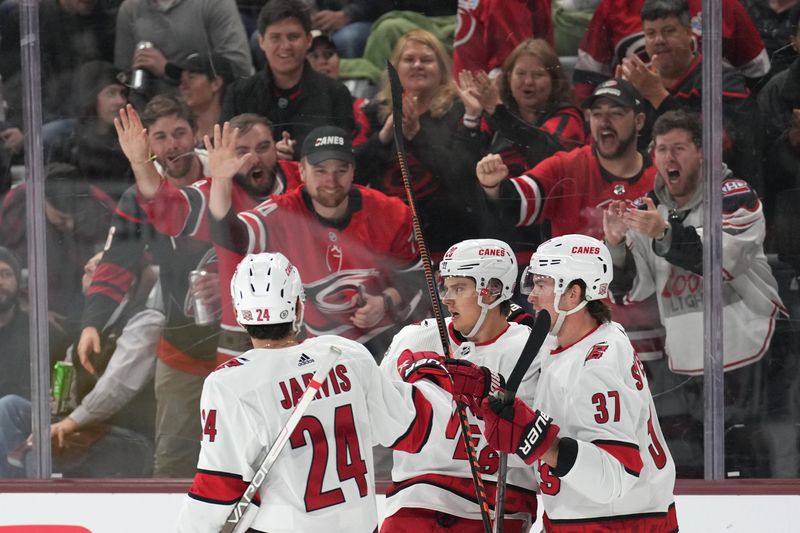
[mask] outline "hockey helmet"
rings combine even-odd
[[[523,273],[521,288],[522,294],[529,294],[533,286],[533,275],[539,275],[553,278],[555,282],[555,293],[562,294],[573,280],[582,280],[586,286],[584,300],[589,301],[607,298],[608,287],[613,277],[613,269],[610,253],[603,242],[585,235],[572,234],[553,238],[541,244],[531,258],[530,263]]]
[[[305,298],[302,282],[298,271],[282,253],[248,254],[239,264],[231,280],[231,290],[237,322],[242,325],[267,325],[294,322],[296,331],[302,322],[302,303]],[[300,313],[296,313],[299,299],[301,307]]]
[[[570,234],[553,238],[541,244],[531,258],[529,266],[522,273],[521,292],[528,295],[533,290],[534,276],[545,276],[554,279],[554,308],[558,316],[550,332],[557,334],[566,317],[580,310],[590,301],[603,299],[607,297],[609,285],[613,278],[613,268],[610,253],[603,242],[588,236],[577,234]],[[559,309],[559,299],[574,280],[581,280],[585,285],[584,300],[574,308],[568,311]]]
[[[502,302],[510,299],[514,291],[518,271],[516,258],[513,251],[507,243],[494,239],[470,239],[458,243],[450,247],[444,256],[439,266],[440,284],[440,295],[444,278],[453,276],[468,277],[475,281],[478,305],[482,308],[481,316],[473,329],[467,336],[468,338],[475,335],[482,324],[486,313],[489,309],[499,306]],[[497,295],[497,299],[490,303],[485,303],[482,298],[488,295]]]

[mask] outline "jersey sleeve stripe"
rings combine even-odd
[[[196,235],[207,212],[207,204],[206,199],[203,193],[194,187],[189,187],[185,189],[181,189],[181,192],[189,206],[187,219],[186,217],[184,228],[181,228],[181,235],[187,226],[190,228],[187,235],[192,236]]]
[[[753,79],[761,78],[769,72],[771,64],[766,49],[762,48],[758,55],[746,64],[740,65],[738,67],[745,77]]]
[[[591,443],[603,450],[619,461],[627,472],[633,476],[638,477],[643,467],[643,464],[638,446],[633,444],[615,441],[597,440]]]
[[[531,176],[523,175],[510,180],[514,186],[520,198],[520,217],[516,227],[529,226],[537,219],[540,213],[542,203],[541,192],[537,182]]]
[[[115,211],[115,215],[120,217],[131,222],[138,224],[142,224],[147,223],[147,220],[143,218],[135,216],[123,210],[118,207]]]
[[[237,502],[244,492],[247,487],[247,483],[239,475],[223,472],[218,472],[198,469],[188,493],[189,497],[200,501],[222,505],[231,505]]]
[[[427,442],[432,428],[433,416],[433,412],[431,404],[420,390],[414,386],[412,393],[412,400],[414,404],[416,413],[414,418],[405,433],[398,438],[390,447],[393,449],[410,453],[418,453],[424,446]]]
[[[266,250],[266,231],[261,222],[256,215],[248,212],[241,212],[238,216],[247,225],[248,238],[247,253],[257,253]]]

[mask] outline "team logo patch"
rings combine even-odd
[[[750,188],[746,182],[742,180],[728,180],[723,184],[722,188],[723,196],[728,196],[750,192]]]
[[[598,294],[601,296],[606,296],[608,291],[608,284],[604,283],[603,283],[599,285],[598,290]]]
[[[225,368],[231,368],[241,366],[249,360],[243,357],[238,357],[221,364],[215,369],[218,370]]]
[[[298,360],[298,362],[297,366],[300,367],[305,366],[309,364],[316,362],[313,358],[308,355],[304,353],[302,353]]]
[[[608,348],[608,344],[604,342],[593,346],[585,358],[585,362],[596,359],[600,359]]]
[[[326,264],[329,272],[337,272],[341,270],[342,266],[343,259],[343,255],[341,247],[335,244],[331,244],[327,247],[326,254]]]
[[[280,318],[283,319],[287,318],[289,313],[288,310],[283,310],[280,314]]]
[[[614,186],[613,193],[618,196],[621,196],[625,194],[626,190],[625,186],[621,184],[618,184]]]
[[[251,311],[247,310],[243,310],[242,313],[242,319],[247,321],[251,321],[253,320],[253,316]]]

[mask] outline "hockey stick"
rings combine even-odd
[[[538,313],[530,334],[523,348],[520,356],[507,382],[503,399],[506,404],[512,403],[522,379],[530,367],[549,333],[551,320],[548,312],[543,310]],[[495,533],[503,533],[504,509],[504,502],[506,490],[507,467],[508,453],[500,452],[499,457],[499,466],[497,482],[495,513]]]
[[[268,473],[288,441],[295,428],[324,382],[333,366],[343,352],[337,347],[331,346],[328,353],[324,356],[317,358],[317,369],[310,381],[307,388],[294,408],[289,418],[275,440],[255,473],[252,480],[226,520],[222,533],[230,533],[247,531],[256,513],[249,513],[247,517],[243,518],[254,497],[258,492]]]
[[[436,290],[431,262],[419,219],[414,195],[410,180],[410,176],[406,161],[402,127],[402,118],[403,114],[402,103],[403,88],[396,70],[392,64],[387,61],[387,67],[392,99],[394,131],[394,140],[403,183],[412,217],[414,236],[421,258],[427,286],[442,346],[444,357],[449,355],[449,341],[438,295]],[[472,443],[472,433],[469,427],[464,404],[457,403],[456,407],[462,432],[462,436],[468,456],[472,476],[485,532],[491,533],[492,529],[491,518],[484,485],[481,476],[475,448]]]

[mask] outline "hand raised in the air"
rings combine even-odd
[[[616,246],[624,241],[628,227],[624,220],[624,215],[629,205],[623,200],[617,200],[610,202],[603,212],[603,221],[604,239],[606,243],[612,246]]]
[[[278,159],[287,160],[291,161],[294,157],[294,147],[297,141],[291,138],[290,132],[283,130],[281,140],[276,143],[276,148]]]
[[[472,72],[465,70],[460,72],[457,86],[459,91],[459,95],[464,106],[466,114],[473,116],[478,116],[482,113],[483,108],[479,99],[480,95]]]
[[[119,143],[125,155],[128,159],[132,166],[148,164],[152,161],[150,157],[149,142],[147,135],[147,131],[144,127],[138,114],[131,104],[128,104],[119,110],[119,117],[114,119],[114,124],[118,137]]]
[[[485,426],[485,434],[487,441],[491,447],[500,452],[515,453],[530,465],[547,453],[553,447],[557,446],[558,440],[559,426],[553,423],[553,419],[540,411],[532,409],[517,397],[512,403],[507,403],[502,399],[496,396],[488,396],[481,404]]]
[[[236,144],[239,134],[239,128],[231,130],[229,122],[225,122],[221,129],[218,124],[214,126],[213,145],[208,135],[204,136],[204,144],[208,153],[208,165],[211,173],[211,177],[215,179],[232,179],[245,165],[253,156],[249,153],[239,156],[236,154]]]
[[[477,164],[476,169],[476,173],[480,184],[483,188],[487,195],[496,199],[499,195],[498,189],[500,184],[509,174],[509,169],[504,163],[501,156],[497,154],[489,154],[481,159]]]
[[[493,115],[498,104],[502,103],[499,90],[498,83],[499,78],[492,80],[485,71],[479,70],[474,73],[474,81],[480,103],[486,113]]]

